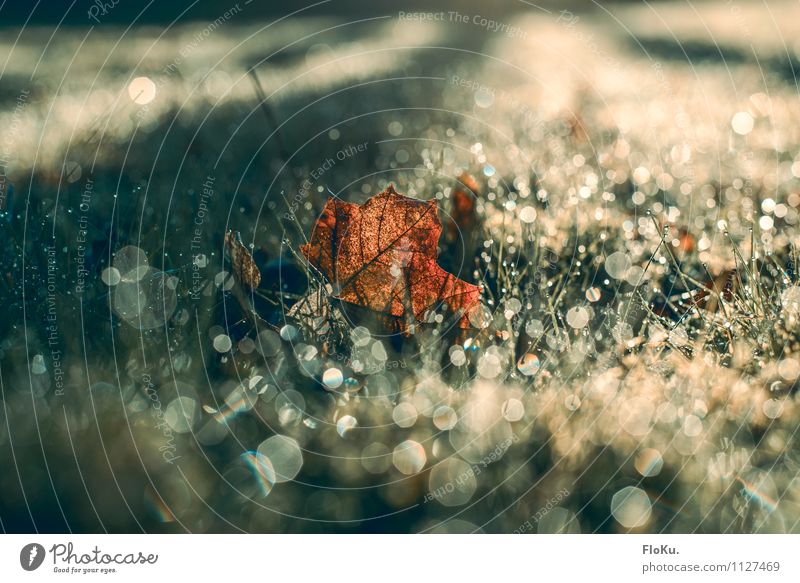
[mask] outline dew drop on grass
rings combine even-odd
[[[121,277],[120,273],[118,269],[114,267],[108,267],[102,271],[101,275],[101,279],[106,286],[112,287],[117,285],[121,281]]]
[[[590,287],[592,288],[587,289],[585,293],[586,299],[590,302],[596,302],[600,300],[601,296],[601,292],[599,288],[595,287]]]
[[[401,135],[403,132],[403,124],[398,121],[393,121],[389,123],[387,130],[388,129],[389,134],[396,137]]]
[[[345,438],[347,434],[357,427],[358,423],[356,418],[350,415],[344,415],[337,421],[336,426],[337,432],[341,438]]]
[[[449,355],[450,361],[455,367],[460,367],[466,364],[466,354],[463,348],[459,346],[454,346],[450,348]]]
[[[583,307],[574,307],[567,311],[566,319],[569,326],[575,329],[580,329],[585,327],[589,321],[589,313],[587,309]]]
[[[783,400],[773,398],[765,400],[762,406],[762,410],[765,416],[771,419],[776,419],[780,417],[783,411]]]
[[[376,442],[367,446],[362,450],[361,457],[361,464],[367,471],[373,474],[382,474],[388,470],[392,463],[392,454],[388,447],[381,443]]]
[[[298,330],[295,326],[291,325],[286,325],[281,328],[280,333],[281,338],[285,341],[291,342],[297,339],[298,335]]]
[[[395,447],[393,451],[392,458],[393,463],[397,470],[406,475],[412,475],[418,473],[424,468],[426,461],[426,454],[422,445],[415,441],[411,440],[406,440]]]
[[[536,374],[540,367],[540,361],[537,355],[530,353],[526,354],[518,361],[517,366],[518,370],[525,376],[532,376]]]
[[[534,319],[527,322],[525,329],[526,334],[532,338],[537,339],[541,337],[544,333],[544,327],[541,321]]]
[[[633,339],[633,330],[631,326],[625,322],[619,322],[612,330],[612,334],[614,338],[617,342],[624,343],[629,341]]]
[[[264,380],[264,377],[260,375],[256,375],[251,377],[245,381],[245,385],[247,388],[249,390],[259,394],[265,391],[267,384]]]
[[[632,286],[637,286],[642,282],[644,274],[645,274],[644,269],[636,265],[632,265],[627,271],[624,278],[627,283]]]
[[[216,274],[214,278],[214,282],[216,286],[226,291],[230,291],[234,287],[235,283],[235,278],[227,271],[223,270]]]
[[[555,330],[552,330],[545,335],[545,340],[547,344],[551,349],[560,351],[565,349],[567,346],[566,340],[563,335]]]
[[[274,357],[281,351],[281,340],[279,335],[275,332],[271,330],[262,330],[258,335],[256,339],[256,349],[262,356],[269,357]]]
[[[783,379],[787,381],[794,381],[800,374],[800,363],[794,358],[785,358],[778,363],[778,373],[781,377]]]
[[[174,431],[178,433],[186,433],[190,431],[199,417],[198,405],[196,401],[190,397],[182,396],[174,399],[168,405],[164,414],[164,420],[170,427]]]
[[[659,405],[656,411],[656,419],[660,422],[666,424],[670,424],[674,422],[677,418],[677,408],[671,403],[663,403]]]
[[[581,404],[581,400],[578,396],[573,394],[574,395],[568,395],[565,399],[564,403],[566,408],[570,411],[575,411],[580,408]]]
[[[350,336],[354,346],[359,347],[363,347],[368,345],[371,339],[371,335],[369,330],[363,326],[359,326],[350,331]]]
[[[474,96],[474,100],[477,106],[485,109],[491,107],[494,101],[494,96],[493,92],[484,88],[480,88],[475,92]]]
[[[539,520],[537,531],[540,534],[580,534],[580,526],[575,514],[562,507],[558,506],[545,513],[543,517]]]
[[[213,341],[213,346],[216,351],[220,353],[225,353],[231,350],[232,346],[232,342],[229,336],[225,334],[220,334],[215,337]]]
[[[401,402],[393,409],[392,416],[394,423],[402,428],[408,428],[412,426],[416,423],[418,415],[417,410],[413,404],[409,402]]]
[[[316,358],[318,354],[318,350],[315,346],[311,345],[302,344],[298,344],[294,347],[295,349],[295,355],[299,361],[308,362],[312,361]]]
[[[381,341],[376,340],[373,343],[370,351],[373,358],[378,361],[382,363],[388,361],[388,355],[384,346]]]
[[[255,349],[255,343],[252,338],[246,337],[238,342],[238,350],[243,354],[251,354]]]
[[[683,431],[686,436],[691,437],[695,437],[701,434],[703,429],[703,425],[701,419],[694,414],[685,416],[683,423]]]
[[[472,497],[477,489],[477,480],[473,468],[466,462],[456,457],[451,457],[437,464],[431,469],[429,481],[429,489],[434,499],[442,505],[450,507],[462,505],[468,502]]]
[[[257,452],[247,451],[240,456],[250,470],[262,497],[266,497],[271,491],[273,486],[277,481],[275,471],[270,460],[265,456]]]
[[[433,414],[433,423],[438,429],[443,431],[452,429],[456,424],[458,420],[458,417],[456,413],[450,406],[443,405],[436,408]]]
[[[504,401],[501,410],[502,414],[505,419],[510,422],[515,422],[521,420],[524,415],[524,405],[520,400],[513,398]]]
[[[644,477],[653,477],[658,475],[663,467],[663,459],[660,452],[657,450],[652,448],[648,448],[641,451],[637,456],[634,464],[637,471]]]
[[[519,313],[522,308],[522,304],[520,300],[516,298],[512,298],[505,302],[506,313],[506,317],[509,318]],[[510,316],[508,315],[510,312]]]
[[[135,246],[130,245],[120,248],[114,255],[112,263],[114,268],[118,271],[121,281],[128,283],[140,281],[147,273],[149,266],[149,262],[147,256],[143,250]]]
[[[322,378],[323,383],[327,388],[331,389],[335,389],[339,387],[343,384],[344,380],[342,372],[340,369],[334,367],[328,369],[323,373]]]
[[[492,313],[485,307],[481,303],[470,310],[467,315],[469,321],[473,328],[483,329],[488,327],[492,321]]]
[[[115,313],[133,327],[143,330],[149,330],[165,326],[177,308],[177,293],[171,282],[171,278],[166,274],[146,266],[142,274],[137,268],[129,271],[129,275],[135,273],[138,279],[123,279],[113,290],[113,306]]]
[[[478,360],[477,369],[479,375],[485,378],[490,379],[497,377],[502,371],[502,362],[499,356],[493,353],[488,353],[482,355],[480,359]]]
[[[616,492],[612,498],[611,505],[611,514],[618,523],[627,528],[635,528],[645,526],[649,520],[652,512],[652,505],[650,500],[646,493],[641,489],[633,486],[627,486]]]
[[[241,413],[251,410],[257,400],[257,396],[248,391],[244,385],[239,385],[232,390],[224,399],[224,403],[226,410],[224,411],[225,419],[230,419]]]
[[[800,315],[800,286],[788,286],[781,294],[781,302],[784,309],[788,315]]]
[[[464,343],[464,350],[467,351],[477,352],[480,348],[480,340],[476,338],[467,338]]]
[[[303,459],[302,452],[296,440],[287,436],[281,435],[274,435],[261,443],[258,448],[258,453],[266,457],[269,461],[274,470],[275,476],[275,482],[286,482],[294,479],[299,472],[303,464]]]
[[[46,373],[47,369],[43,355],[38,354],[33,357],[31,365],[31,373],[37,375]]]
[[[617,416],[620,428],[629,434],[635,436],[639,436],[646,435],[650,430],[653,415],[655,411],[655,407],[651,399],[643,397],[633,397],[623,401],[619,406]]]
[[[617,279],[623,279],[630,268],[632,264],[630,259],[624,252],[614,252],[605,259],[605,268],[610,277]]]
[[[156,85],[149,77],[135,77],[130,83],[128,87],[128,95],[133,102],[139,105],[145,105],[153,101],[156,95]]]
[[[537,217],[537,213],[534,207],[526,206],[521,209],[520,214],[520,220],[525,223],[528,224],[534,223]]]
[[[291,389],[286,390],[282,390],[276,397],[274,406],[276,411],[280,414],[283,410],[288,408],[302,413],[306,408],[306,402],[301,392]]]
[[[740,135],[747,135],[754,129],[754,120],[751,114],[747,112],[738,112],[732,117],[731,124],[733,131]]]

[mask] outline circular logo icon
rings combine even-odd
[[[45,550],[43,546],[37,543],[30,543],[23,547],[20,553],[20,563],[23,569],[27,571],[33,571],[40,567],[45,558]]]

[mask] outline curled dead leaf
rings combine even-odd
[[[231,263],[234,276],[239,283],[253,289],[259,286],[261,279],[261,274],[250,252],[241,241],[241,237],[238,232],[228,231],[224,237],[225,251]]]
[[[334,295],[340,300],[409,321],[422,321],[426,312],[445,306],[460,318],[461,328],[469,327],[468,312],[480,304],[481,288],[462,280],[447,272],[437,264],[438,244],[442,229],[436,201],[420,201],[400,194],[391,186],[360,205],[333,198],[329,199],[313,230],[310,242],[301,247],[302,254],[332,283]]]

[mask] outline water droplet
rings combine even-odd
[[[501,410],[502,414],[505,419],[510,422],[515,422],[521,420],[524,415],[524,405],[520,400],[513,398],[504,401]]]
[[[342,372],[340,369],[333,367],[335,368],[330,368],[325,371],[322,376],[322,381],[325,386],[330,389],[335,389],[339,387],[343,384],[344,380]]]
[[[637,471],[644,477],[652,477],[656,476],[661,472],[663,465],[663,459],[660,452],[657,450],[652,448],[648,448],[641,451],[637,456],[634,464]]]
[[[521,209],[520,214],[520,220],[525,223],[529,224],[534,223],[537,217],[537,213],[534,207],[526,206]]]
[[[357,427],[358,423],[356,418],[350,415],[344,415],[338,420],[336,424],[337,432],[340,436],[340,437],[345,438],[350,431]]]
[[[747,135],[754,129],[754,120],[751,114],[747,112],[738,112],[732,117],[731,124],[733,131],[740,135]]]
[[[611,503],[611,511],[612,515],[618,523],[627,528],[635,528],[645,526],[650,518],[652,510],[652,505],[650,500],[646,493],[641,489],[633,486],[627,486],[613,495]]]
[[[422,445],[415,441],[411,440],[406,440],[395,447],[393,451],[392,458],[393,463],[397,470],[404,474],[409,475],[415,474],[421,471],[424,467],[427,460],[425,451]]]
[[[455,411],[449,406],[444,405],[436,408],[433,415],[433,424],[439,429],[443,431],[452,429],[458,423],[458,417]]]
[[[266,457],[273,467],[275,474],[275,482],[286,482],[294,479],[301,469],[303,462],[302,452],[296,440],[284,435],[274,435],[261,443],[258,448],[258,453]]]
[[[466,462],[456,457],[451,457],[440,462],[431,469],[429,481],[430,494],[434,499],[443,505],[449,507],[463,505],[471,499],[477,489],[477,480],[475,476],[475,470]]]
[[[213,346],[216,351],[222,353],[228,352],[232,347],[232,343],[231,339],[228,335],[224,334],[220,334],[215,337],[213,341]]]
[[[589,311],[583,307],[574,307],[567,311],[566,317],[568,325],[575,329],[579,329],[584,327],[588,324],[590,316]]]
[[[135,77],[128,86],[128,92],[130,99],[139,105],[145,105],[153,101],[156,95],[156,84],[150,79],[146,77]]]
[[[625,253],[619,252],[615,252],[607,257],[605,263],[605,268],[610,277],[617,279],[622,279],[630,268],[632,264],[630,258]]]
[[[280,333],[280,337],[287,342],[291,342],[297,339],[299,334],[298,330],[295,326],[291,325],[286,325],[281,328]]]
[[[392,416],[395,423],[402,428],[408,428],[412,426],[416,423],[418,415],[417,410],[411,402],[401,402],[393,409]]]
[[[528,353],[520,359],[517,365],[518,370],[525,376],[532,376],[536,374],[540,367],[540,359],[534,354]]]

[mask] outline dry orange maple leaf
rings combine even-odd
[[[406,320],[422,321],[425,314],[443,304],[460,317],[460,327],[469,328],[468,312],[480,303],[481,288],[460,279],[441,268],[437,263],[437,248],[442,229],[436,201],[421,201],[398,194],[392,185],[360,205],[333,198],[329,199],[313,230],[310,242],[300,248],[303,254],[333,285],[334,295],[343,301]]]

